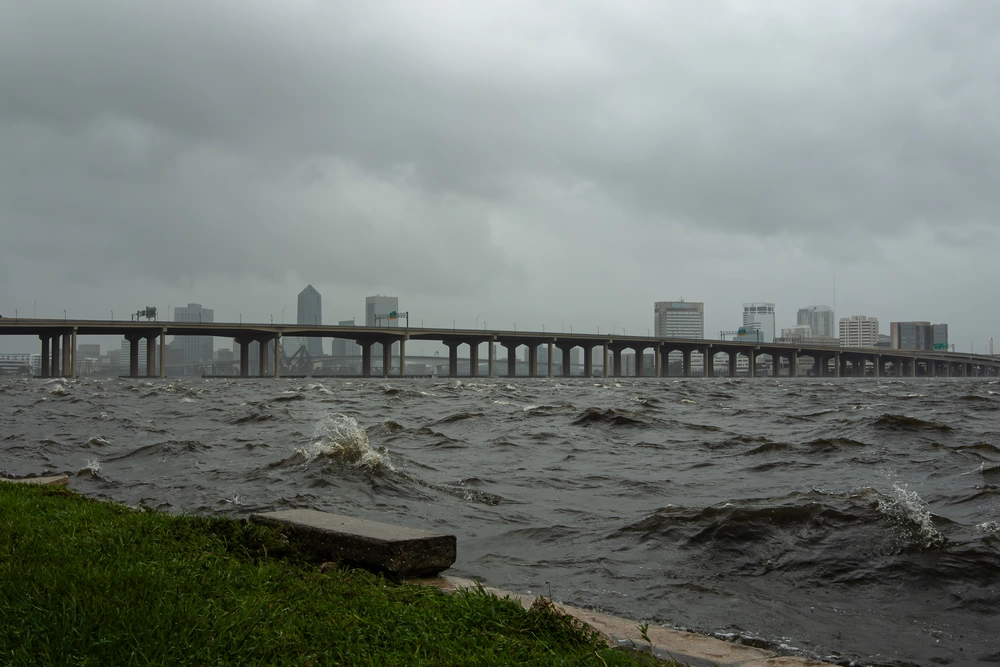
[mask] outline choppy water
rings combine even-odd
[[[1000,383],[984,380],[523,380],[519,381],[179,380],[106,379],[73,381],[7,380],[0,383],[0,466],[7,475],[69,473],[72,487],[85,494],[168,511],[242,516],[264,510],[307,507],[457,534],[458,560],[452,572],[520,592],[551,591],[556,600],[758,643],[792,653],[872,664],[997,664],[1000,655]]]

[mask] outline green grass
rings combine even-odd
[[[59,487],[35,487],[0,483],[0,665],[418,665],[422,664],[599,665],[637,664],[637,658],[605,646],[600,637],[547,607],[525,612],[517,602],[478,591],[447,595],[433,588],[396,584],[360,569],[321,570],[303,559],[274,529],[226,519],[173,516],[87,499]]]

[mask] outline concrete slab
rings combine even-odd
[[[64,486],[68,484],[69,479],[67,475],[57,475],[55,476],[21,478],[0,478],[0,482],[5,482],[25,484],[44,485],[60,485]]]
[[[320,562],[337,561],[381,572],[395,578],[431,575],[439,573],[452,565],[456,558],[456,536],[358,519],[314,510],[297,509],[256,514],[249,517],[252,522],[281,528],[290,539],[306,549]]]
[[[646,633],[652,643],[644,642],[640,630],[640,622],[567,605],[557,604],[557,608],[587,624],[608,638],[612,645],[632,646],[641,651],[649,651],[655,656],[665,661],[673,660],[691,667],[814,667],[830,667],[830,663],[792,656],[781,656],[767,650],[736,644],[696,633],[680,631],[653,625],[649,626]],[[438,576],[412,580],[412,582],[435,586],[449,592],[478,586],[475,581],[454,577]],[[484,589],[501,597],[507,596],[517,600],[527,609],[535,602],[537,596],[519,594],[483,586]]]

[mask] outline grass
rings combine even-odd
[[[396,584],[360,569],[326,569],[307,562],[272,528],[227,519],[174,516],[87,499],[65,489],[0,483],[0,665],[424,665],[639,665],[641,658],[607,647],[598,635],[543,603],[526,612],[517,602],[479,591],[447,595],[433,588]]]

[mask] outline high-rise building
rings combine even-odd
[[[798,310],[797,317],[797,325],[810,327],[813,336],[824,336],[830,338],[836,337],[835,315],[833,309],[825,305],[812,305]]]
[[[671,338],[704,339],[704,302],[688,302],[682,300],[669,302],[654,302],[654,335],[659,338]],[[678,351],[673,351],[668,354],[667,363],[672,364],[682,363],[683,355]]]
[[[332,345],[332,355],[335,357],[361,357],[361,347],[354,339],[340,338],[334,338]],[[338,326],[355,326],[355,319],[338,321]],[[339,364],[345,360],[338,360]]]
[[[121,339],[121,354],[119,362],[124,372],[128,372],[130,364],[130,356],[131,342],[125,338]],[[147,358],[147,346],[145,340],[140,340],[136,342],[138,353],[138,368],[141,375],[145,373]],[[157,339],[157,345],[160,343]]]
[[[670,302],[654,302],[654,329],[656,337],[696,339],[704,339],[704,302],[687,302],[682,300]]]
[[[366,297],[366,311],[365,327],[394,327],[398,326],[398,320],[394,317],[398,310],[398,298],[379,295]]]
[[[859,315],[839,319],[839,330],[840,346],[844,348],[875,347],[879,340],[879,326],[877,318]]]
[[[948,344],[948,324],[934,324],[924,321],[912,321],[910,322],[890,322],[891,348],[898,349],[927,351],[936,350],[947,350]]]
[[[321,294],[309,283],[298,295],[297,308],[297,325],[318,326],[322,324]],[[306,347],[310,356],[318,356],[323,354],[323,345],[322,338],[316,337],[306,338]]]
[[[172,345],[179,348],[182,352],[185,365],[214,360],[214,342],[212,336],[200,336],[182,335],[174,337]],[[174,322],[209,323],[214,322],[214,311],[203,307],[196,303],[190,303],[185,307],[174,307]],[[123,344],[123,359],[128,359],[124,354],[125,348]]]
[[[773,343],[776,331],[775,304],[765,302],[743,303],[743,324],[745,328],[749,325],[757,324],[759,326],[754,327],[759,333],[759,342]]]
[[[398,310],[398,298],[379,295],[366,297],[366,317],[365,326],[370,327],[398,327],[398,321],[396,317]],[[373,359],[380,359],[382,354],[382,345],[377,343],[372,346]],[[399,344],[395,342],[392,346],[393,354],[398,356]]]

